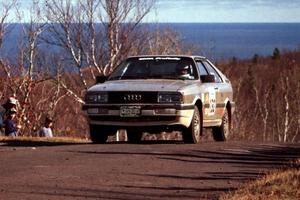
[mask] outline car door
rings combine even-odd
[[[210,82],[208,83],[202,83],[201,92],[202,92],[203,112],[203,116],[204,120],[212,120],[216,119],[216,113],[217,99],[217,95],[216,91],[217,86],[215,82]],[[204,64],[204,62],[200,60],[196,60],[196,61],[200,76],[202,75],[206,75],[210,74],[209,70],[207,68]]]
[[[207,60],[203,60],[202,62],[205,67],[210,75],[214,75],[215,77],[215,82],[213,85],[213,89],[216,101],[214,107],[215,105],[215,111],[214,115],[215,119],[221,119],[223,115],[225,106],[225,102],[226,98],[224,94],[224,86],[225,86],[221,77],[211,64]]]

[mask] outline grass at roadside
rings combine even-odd
[[[222,200],[266,200],[264,199],[273,200],[296,200],[300,199],[300,159],[290,164],[292,165],[284,169],[274,171],[257,180],[254,181],[247,184],[240,189],[234,192],[227,194],[225,194],[219,198]]]
[[[68,137],[55,137],[51,138],[39,137],[18,137],[14,138],[10,137],[0,137],[0,145],[9,146],[50,146],[68,144],[79,144],[90,143],[90,141],[85,139]]]

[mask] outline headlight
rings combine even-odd
[[[108,101],[108,94],[106,93],[87,93],[85,97],[86,104],[87,103],[104,103]]]
[[[182,95],[179,93],[159,93],[158,96],[158,103],[181,103],[182,101]]]

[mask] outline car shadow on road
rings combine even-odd
[[[143,145],[150,145],[165,144],[183,144],[183,141],[177,140],[143,140],[138,142],[134,142],[128,141],[122,143],[127,144]],[[121,142],[115,142],[116,144]]]
[[[160,145],[150,148],[147,145],[145,149],[138,145],[123,145],[119,148],[110,148],[114,146],[91,145],[86,149],[66,150],[69,152],[93,159],[92,157],[98,157],[96,159],[102,159],[102,154],[104,158],[111,160],[119,158],[123,156],[142,156],[151,157],[151,163],[153,163],[151,170],[144,170],[139,167],[134,168],[128,167],[122,169],[115,181],[102,182],[98,185],[81,186],[72,183],[67,186],[60,185],[50,186],[45,183],[38,185],[28,185],[18,190],[15,186],[9,189],[9,192],[39,196],[41,197],[71,199],[113,199],[117,200],[134,199],[217,199],[222,193],[236,190],[241,184],[257,178],[263,175],[273,168],[281,168],[289,165],[290,161],[300,157],[300,145],[246,145],[230,146],[230,145],[207,149],[203,148],[192,148],[195,146],[185,145],[180,145],[180,149],[172,146],[165,148],[157,148],[165,145]],[[189,169],[183,173],[181,169],[189,165]],[[176,166],[175,170],[169,170],[170,165]],[[143,162],[141,157],[137,157],[138,161]],[[132,160],[127,163],[139,165],[138,163],[130,163]],[[116,181],[125,179],[128,181]],[[123,159],[122,163],[126,163]]]
[[[172,152],[168,151],[162,152],[147,152],[139,151],[141,152],[123,151],[107,151],[103,150],[79,151],[72,151],[75,153],[87,154],[110,155],[143,155],[154,156],[159,159],[166,160],[171,160],[180,162],[203,163],[219,163],[240,164],[244,165],[247,164],[253,166],[258,165],[282,166],[288,164],[292,160],[300,158],[300,145],[295,145],[291,147],[287,144],[288,145],[277,146],[267,145],[269,146],[261,145],[260,144],[259,148],[253,147],[244,147],[249,150],[239,152],[235,152],[233,148],[229,150],[224,149],[212,151],[200,150],[191,150],[177,152]],[[181,143],[178,141],[161,141],[159,144],[174,144]],[[140,144],[158,144],[157,141],[154,142],[150,141],[146,141]]]
[[[182,180],[215,181],[227,181],[244,182],[255,179],[265,174],[272,169],[284,168],[291,166],[291,161],[300,158],[300,145],[293,145],[292,147],[288,145],[270,145],[246,146],[241,149],[238,147],[233,147],[229,149],[218,149],[209,151],[207,150],[201,150],[189,149],[186,151],[171,150],[159,152],[155,151],[146,152],[141,149],[141,152],[133,151],[108,151],[102,150],[80,151],[74,151],[75,153],[86,154],[119,156],[126,155],[139,155],[152,156],[156,160],[169,162],[173,165],[185,165],[190,164],[192,165],[199,164],[199,167],[207,165],[211,166],[220,164],[224,166],[229,166],[232,168],[228,171],[225,170],[213,171],[213,169],[206,171],[204,175],[186,175],[170,173],[169,174],[163,173],[139,173],[135,172],[130,174],[134,176],[168,179],[173,179],[178,181]],[[229,185],[227,189],[223,190],[229,191],[233,189]]]

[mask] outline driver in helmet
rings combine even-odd
[[[185,65],[181,66],[178,70],[178,74],[180,78],[189,79],[191,79],[192,78],[190,72],[190,66],[188,65]]]

